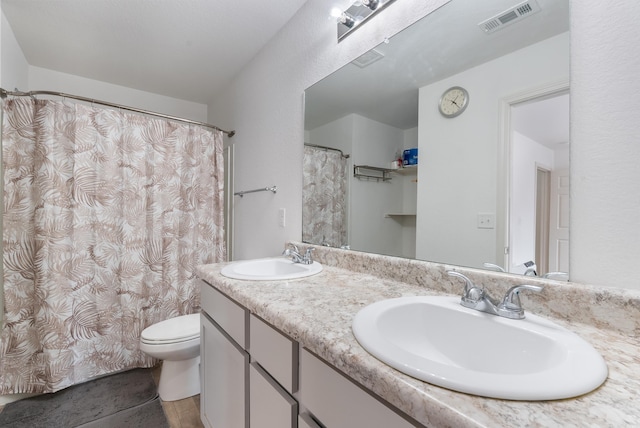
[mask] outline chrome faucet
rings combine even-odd
[[[309,246],[306,250],[304,255],[301,255],[297,246],[293,244],[289,244],[291,248],[287,248],[283,251],[282,255],[289,256],[292,258],[293,263],[299,263],[307,265],[313,264],[312,253],[316,249]]]
[[[514,286],[509,289],[501,301],[494,300],[483,288],[476,286],[467,276],[455,271],[447,271],[448,275],[462,279],[465,283],[465,288],[460,302],[462,306],[491,314],[513,319],[524,319],[525,315],[520,300],[519,295],[520,291],[525,290],[540,292],[544,288],[541,286],[527,284]]]

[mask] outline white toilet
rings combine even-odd
[[[175,317],[165,320],[150,326],[142,331],[140,342],[140,350],[152,357],[163,360],[158,390],[160,397],[163,401],[174,401],[186,398],[200,393],[199,365],[200,359],[200,313]]]

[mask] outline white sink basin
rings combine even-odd
[[[236,279],[265,281],[270,280],[286,280],[306,277],[314,275],[322,271],[322,265],[317,262],[307,265],[299,263],[294,263],[288,258],[278,257],[280,258],[268,258],[251,260],[236,262],[225,266],[221,271],[221,275],[231,278]]]
[[[530,314],[523,320],[513,320],[462,307],[459,298],[421,296],[384,300],[365,307],[356,315],[352,327],[357,340],[366,350],[380,360],[404,373],[432,384],[458,391],[481,396],[515,400],[549,400],[573,397],[592,391],[604,382],[608,374],[607,366],[598,352],[588,343],[573,333],[546,319]]]

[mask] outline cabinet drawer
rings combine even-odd
[[[344,376],[314,356],[303,348],[300,352],[300,405],[309,410],[323,426],[334,428],[367,427],[382,427],[407,428],[415,426],[383,403],[366,392]]]
[[[252,359],[256,361],[286,390],[291,394],[297,391],[297,366],[298,368],[297,344],[251,313],[250,320],[250,328],[249,349]]]
[[[246,335],[248,311],[215,289],[204,281],[200,281],[201,285],[201,304],[202,310],[208,314],[211,318],[245,350],[247,347]]]
[[[252,362],[249,369],[250,375],[250,397],[249,401],[250,411],[250,424],[252,428],[292,428],[296,426],[298,407],[297,402],[258,365],[254,362]]]

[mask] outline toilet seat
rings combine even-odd
[[[150,345],[158,345],[178,343],[189,341],[195,339],[199,340],[200,334],[200,313],[180,316],[168,319],[152,325],[144,329],[141,335],[141,342]]]
[[[178,344],[191,341],[195,341],[194,340],[199,342],[199,335],[182,339],[168,340],[146,340],[141,338],[140,343],[141,341],[142,344],[154,346],[153,345],[159,346],[160,345],[165,345]]]

